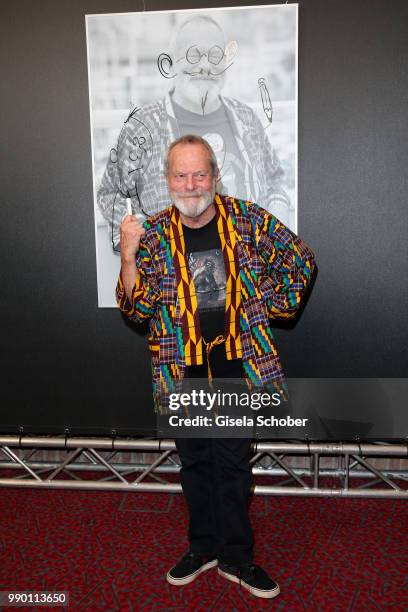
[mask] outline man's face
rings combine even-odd
[[[200,22],[192,22],[182,28],[178,37],[174,53],[173,66],[176,73],[175,83],[179,100],[183,101],[183,98],[197,104],[203,105],[203,113],[206,100],[211,101],[218,96],[224,84],[226,67],[225,42],[223,34],[219,28],[214,25]]]
[[[168,160],[169,164],[167,178],[169,190],[172,202],[185,217],[195,218],[204,212],[213,201],[215,192],[216,177],[212,170],[210,154],[202,144],[184,144],[180,143],[171,150]]]

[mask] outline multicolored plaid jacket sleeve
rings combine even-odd
[[[132,321],[139,322],[153,317],[161,298],[161,291],[150,251],[142,239],[140,245],[136,260],[137,266],[139,273],[139,279],[135,284],[132,291],[131,300],[129,300],[126,294],[121,272],[120,273],[116,289],[116,294],[117,302],[120,308]]]
[[[251,218],[257,249],[263,264],[263,270],[259,280],[259,287],[268,309],[268,316],[273,319],[290,319],[295,316],[306,289],[311,279],[315,266],[314,255],[308,246],[285,226],[275,217],[254,203],[250,203],[248,209]]]

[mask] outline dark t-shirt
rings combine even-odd
[[[226,275],[220,240],[215,216],[211,221],[201,228],[193,229],[183,225],[183,232],[185,241],[187,262],[194,282],[197,298],[201,331],[202,335],[206,342],[212,341],[219,335],[224,335],[225,329],[225,311]],[[210,360],[211,364],[211,371],[214,378],[243,378],[242,359],[226,360],[225,343],[212,348]],[[187,371],[188,378],[207,378],[207,361],[201,366],[188,366]]]

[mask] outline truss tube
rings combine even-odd
[[[112,474],[118,478],[126,485],[127,483],[126,479],[113,467],[98,453],[92,448],[93,449],[90,449],[91,452],[97,460],[105,466],[107,470],[111,472],[111,474]]]
[[[133,484],[137,484],[150,473],[164,460],[168,457],[171,452],[169,449],[168,451],[166,451],[161,455],[135,479]]]
[[[102,465],[96,464],[78,463],[69,464],[69,471],[107,472],[108,470]],[[113,465],[118,472],[126,472],[131,471],[140,472],[144,472],[149,469],[151,464],[144,464],[114,463]],[[287,471],[280,468],[271,468],[253,467],[252,471],[254,475],[269,476],[287,476]],[[26,465],[33,470],[42,470],[43,472],[59,468],[62,464],[55,462],[37,461],[39,462],[26,462]],[[335,477],[339,478],[345,476],[346,470],[339,468],[326,468],[319,470],[319,477]],[[396,479],[408,480],[408,472],[403,470],[396,470],[384,469],[380,471],[384,476]],[[171,465],[167,464],[157,466],[154,471],[156,473],[179,473],[180,466],[175,463]],[[373,479],[377,477],[371,472],[360,470],[351,470],[351,478]],[[291,467],[292,471],[300,477],[314,477],[314,472],[312,469],[299,467]],[[18,464],[4,461],[0,463],[0,469],[24,469]]]
[[[314,488],[317,489],[319,485],[319,465],[320,457],[319,453],[315,452],[313,455],[314,459],[313,461],[314,477],[313,476],[314,482]]]
[[[13,451],[6,446],[1,450],[14,462],[20,465],[21,469],[23,469],[37,480],[39,481],[41,480],[35,472],[33,472],[30,468],[25,465],[24,461],[17,456]]]
[[[50,480],[54,479],[57,475],[59,473],[69,464],[71,463],[71,462],[76,456],[81,454],[82,450],[81,448],[77,448],[76,450],[69,454],[67,458],[62,462],[58,466],[49,477]],[[24,463],[27,465],[27,462]]]
[[[349,454],[346,453],[343,457],[343,464],[345,471],[343,486],[348,489],[349,487],[350,471],[350,467]]]
[[[283,470],[300,485],[304,488],[310,488],[307,484],[303,482],[301,478],[288,466],[278,457],[273,453],[271,453],[271,455]]]
[[[2,435],[0,439],[0,446],[27,448],[54,448],[67,449],[79,447],[115,451],[127,450],[142,451],[156,451],[175,450],[175,442],[170,439],[132,439],[72,437],[65,438],[60,436],[32,436]],[[303,442],[269,441],[254,441],[255,452],[266,452],[298,454],[345,455],[343,454],[397,457],[403,457],[408,458],[408,444],[403,444],[335,442]]]
[[[52,481],[48,480],[40,481],[34,480],[0,479],[0,487],[55,489],[70,489],[137,492],[174,493],[181,493],[181,485],[177,483],[138,483],[138,485],[95,481],[73,481],[65,480]],[[314,497],[341,497],[360,498],[364,497],[375,498],[402,499],[408,499],[408,491],[397,491],[393,489],[380,489],[368,491],[364,489],[339,489],[333,488],[305,489],[298,487],[256,485],[253,492],[257,495],[291,496]]]
[[[377,469],[368,462],[363,458],[362,457],[354,456],[353,458],[364,467],[368,470],[372,472],[374,474],[381,480],[396,490],[400,490],[400,488],[388,478],[384,475],[383,475],[381,471]]]

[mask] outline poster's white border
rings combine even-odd
[[[299,129],[298,110],[298,82],[299,78],[298,65],[298,37],[299,3],[286,4],[276,4],[245,6],[187,9],[178,9],[124,12],[118,13],[86,14],[85,18],[87,61],[88,88],[91,142],[92,172],[93,196],[94,225],[95,237],[95,251],[97,278],[98,308],[111,308],[116,306],[101,305],[101,297],[99,293],[99,277],[98,248],[97,225],[95,221],[96,193],[94,158],[94,153],[93,130],[92,99],[90,69],[88,19],[96,17],[108,17],[143,14],[161,14],[183,12],[183,13],[194,12],[226,11],[233,10],[253,10],[269,8],[282,8],[286,10],[290,7],[295,11],[295,34],[296,54],[295,77],[295,179],[296,214],[295,217],[295,233],[298,233],[299,196],[298,189],[298,133]]]

